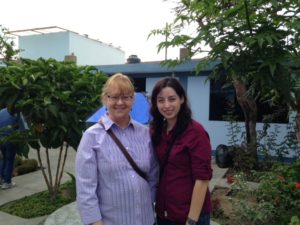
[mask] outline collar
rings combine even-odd
[[[101,120],[103,124],[106,131],[114,126],[117,127],[119,127],[109,118],[108,113],[105,113],[100,119],[98,122]],[[130,117],[130,118],[127,128],[130,127],[135,128],[136,124],[137,123],[133,120],[131,116]]]

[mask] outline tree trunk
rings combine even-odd
[[[299,143],[300,143],[300,112],[298,111],[297,110],[296,119],[296,129],[297,127],[296,132],[296,136]]]
[[[296,123],[296,134],[297,140],[300,144],[300,96],[299,92],[296,92],[295,95],[295,101],[293,105],[292,103],[292,109],[296,111],[297,112],[296,115],[296,119],[295,117]]]
[[[254,160],[254,162],[257,162],[257,137],[256,130],[257,110],[257,106],[255,101],[251,96],[247,96],[247,88],[245,84],[241,81],[235,80],[233,84],[235,88],[237,100],[243,111],[243,113],[245,118],[246,138],[248,151],[249,149]]]
[[[40,149],[37,149],[37,152],[39,164],[41,170],[45,181],[47,186],[48,191],[51,197],[52,189],[52,188],[47,177],[44,166],[43,165],[40,152]]]
[[[63,159],[62,158],[63,148],[64,150],[64,145],[62,145],[59,151],[59,156],[57,164],[57,168],[55,180],[53,196],[53,199],[56,199],[58,194],[64,170],[66,160],[68,151],[68,144],[66,144],[65,149],[65,151]]]

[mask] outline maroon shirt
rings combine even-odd
[[[164,172],[160,179],[156,204],[156,213],[160,218],[183,223],[186,221],[190,207],[193,189],[196,180],[209,180],[212,178],[211,157],[211,147],[208,135],[202,125],[193,120],[187,128],[185,132],[175,142],[169,156],[169,159],[164,169]],[[156,147],[156,152],[160,165],[162,165],[165,158],[168,145],[171,140],[172,133],[167,134],[164,130],[160,143]],[[201,213],[211,213],[210,193],[208,189],[207,191],[203,207]]]

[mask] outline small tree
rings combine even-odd
[[[48,189],[52,199],[56,198],[63,173],[69,145],[76,149],[82,135],[82,131],[86,128],[85,123],[85,119],[94,111],[99,107],[99,97],[102,85],[106,80],[106,76],[98,72],[95,67],[87,66],[78,66],[74,63],[68,62],[59,62],[53,59],[46,60],[41,58],[35,61],[33,60],[22,60],[21,64],[10,63],[7,67],[0,68],[1,81],[0,86],[0,93],[1,97],[0,102],[4,102],[8,105],[8,109],[13,112],[16,111],[22,112],[28,123],[30,130],[28,138],[29,145],[33,148],[37,150],[38,158]],[[59,155],[56,173],[54,181],[51,169],[51,162],[49,158],[49,150],[59,148]],[[45,148],[46,153],[47,171],[44,169],[40,153],[41,147]]]
[[[0,59],[3,58],[4,62],[7,62],[13,59],[13,57],[20,51],[16,49],[15,48],[15,44],[11,37],[8,37],[8,29],[0,25]]]
[[[214,73],[208,78],[219,79],[221,73],[226,73],[226,78],[235,88],[237,100],[243,111],[245,122],[247,146],[254,160],[257,160],[256,120],[257,116],[256,99],[275,99],[279,97],[284,97],[285,101],[291,104],[295,103],[295,96],[300,96],[298,92],[293,94],[296,82],[299,78],[299,72],[293,67],[299,59],[299,40],[300,22],[299,18],[300,12],[298,0],[283,1],[279,0],[213,0],[180,0],[174,9],[175,17],[174,21],[165,28],[151,31],[150,35],[161,35],[169,37],[158,45],[158,51],[164,48],[178,46],[187,48],[190,53],[185,59],[189,59],[202,52],[203,46],[209,47],[208,56],[203,62],[220,62],[214,69]],[[169,60],[165,62],[170,66],[181,63],[177,60]],[[204,64],[199,64],[199,72]],[[296,104],[300,110],[298,102],[296,97]]]

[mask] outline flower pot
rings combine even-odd
[[[234,181],[234,176],[233,175],[229,175],[225,178],[227,178],[227,182],[228,184],[232,184]]]

